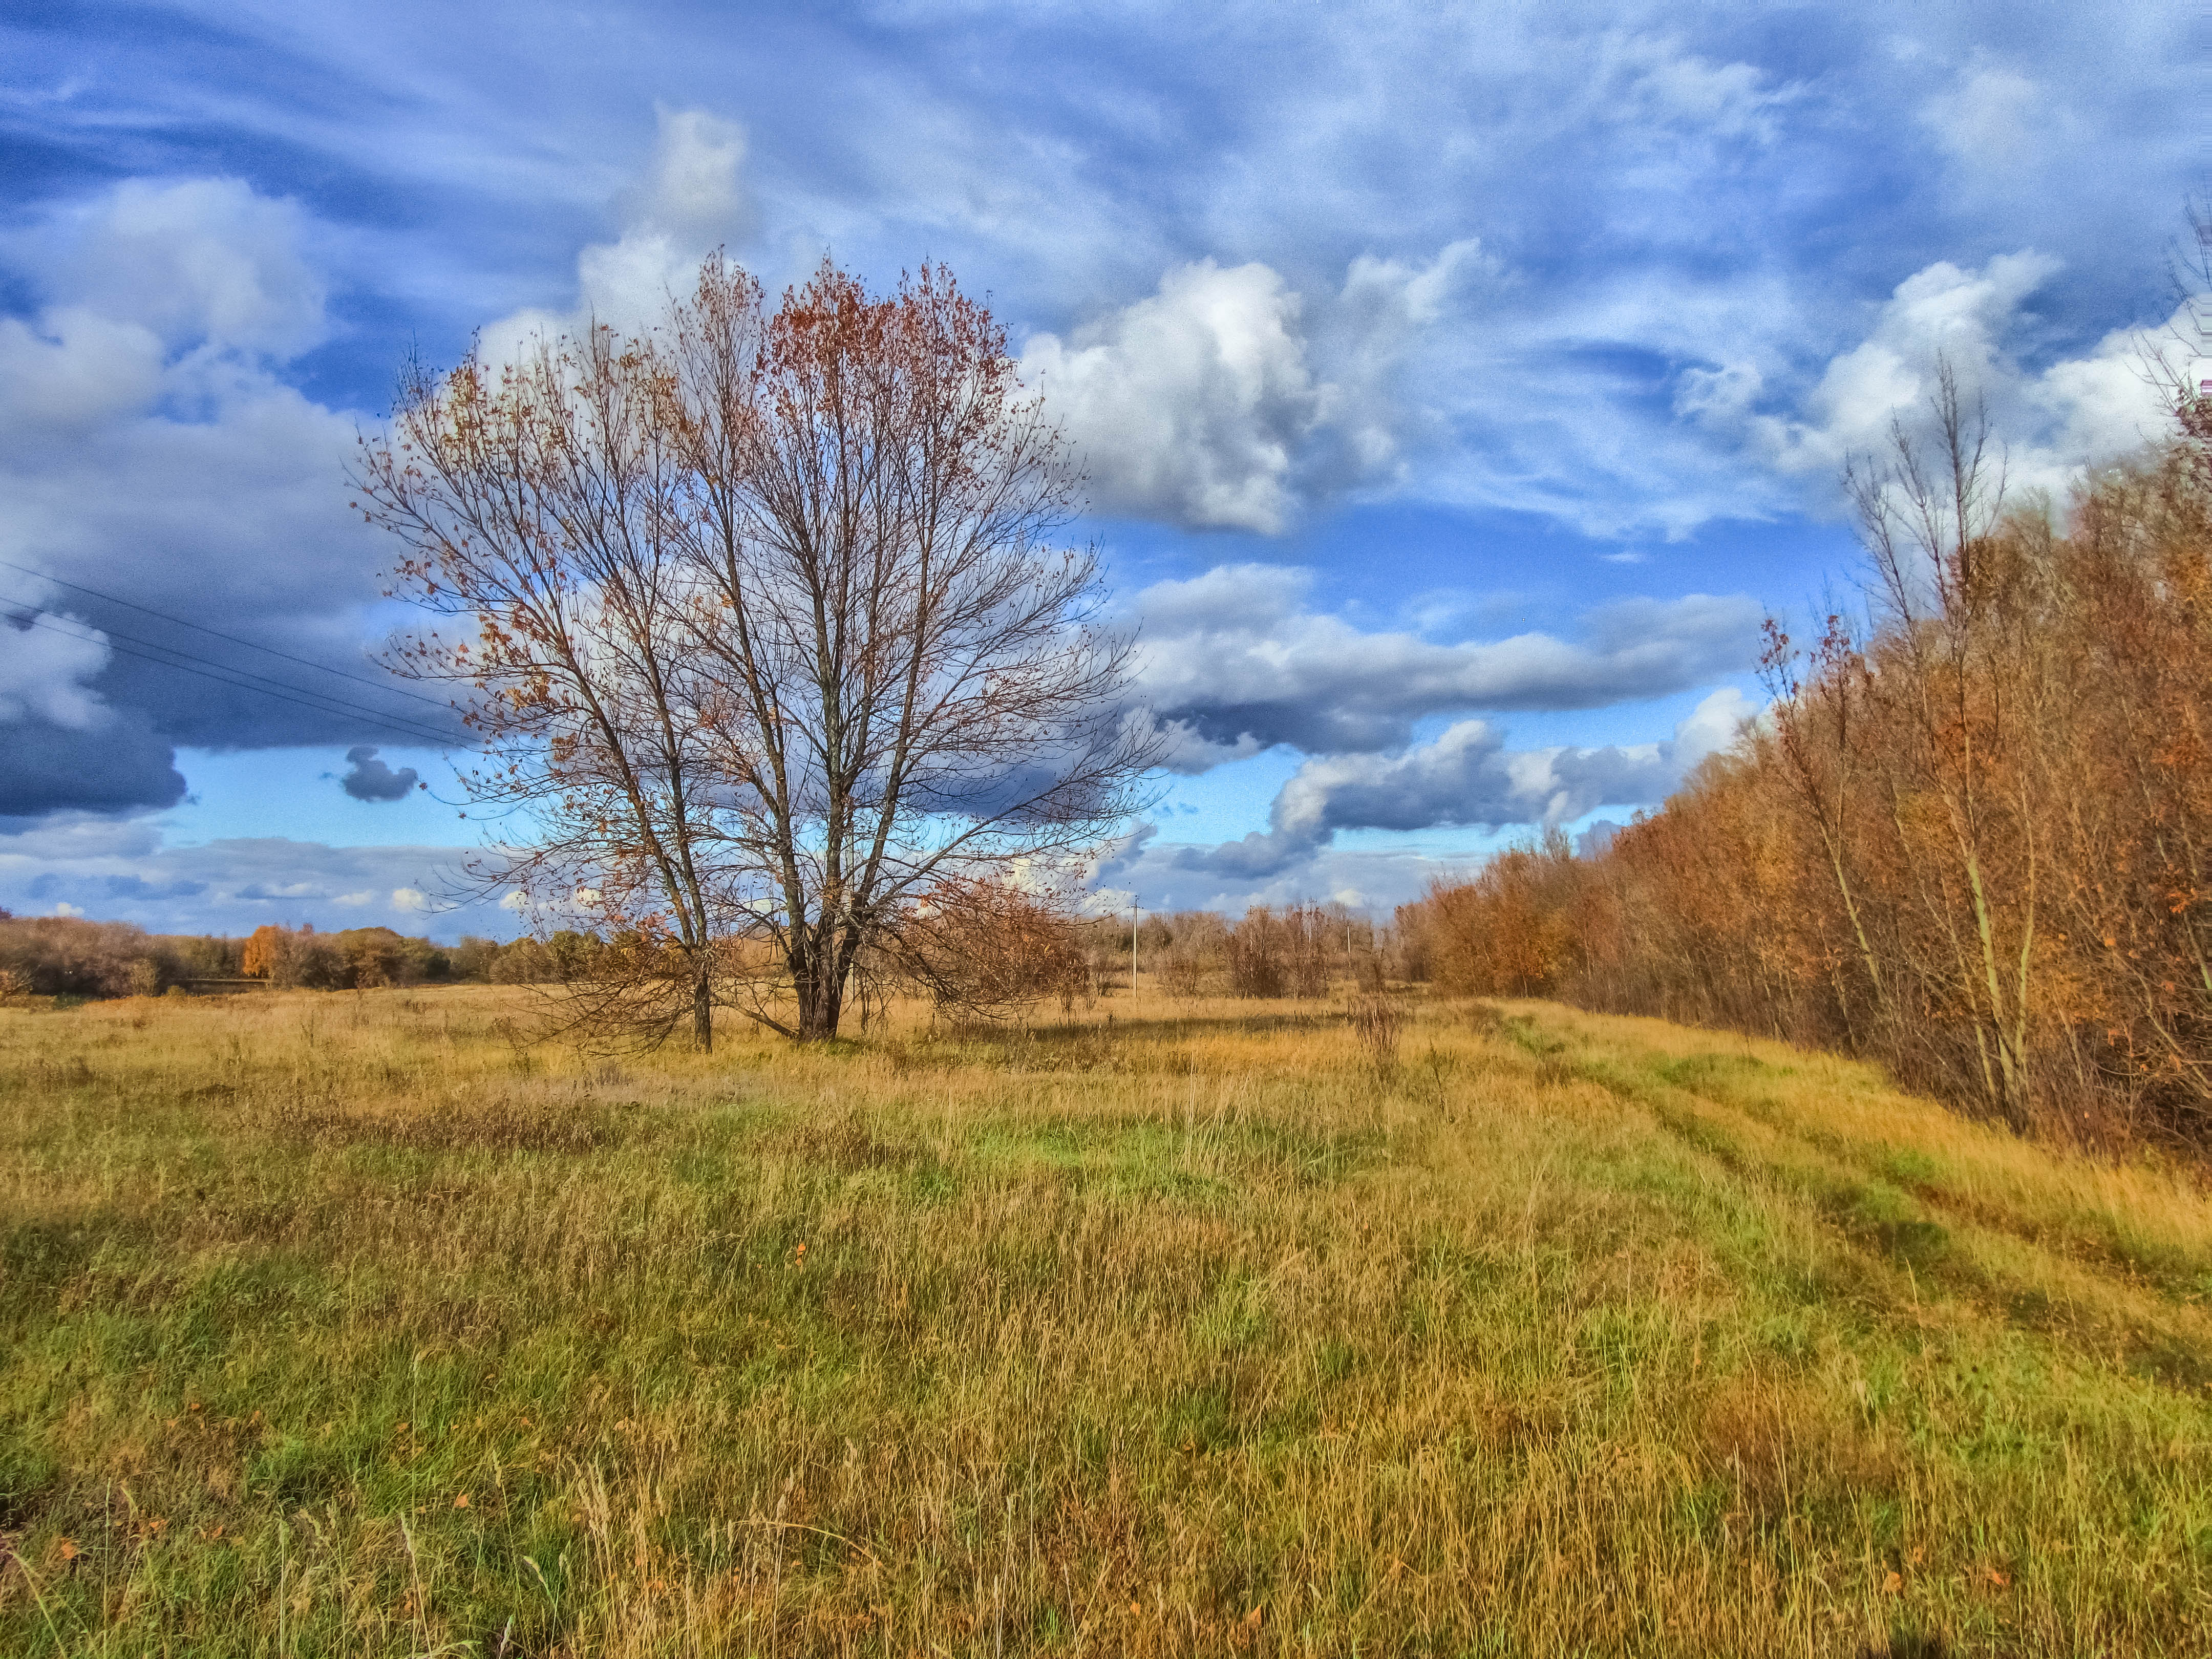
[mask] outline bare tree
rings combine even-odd
[[[1149,726],[1123,718],[1129,643],[1098,623],[1102,598],[1095,556],[1054,545],[1076,505],[1059,433],[1020,388],[1002,329],[945,271],[927,265],[891,295],[872,299],[854,279],[824,264],[755,335],[752,294],[745,277],[713,261],[674,324],[676,362],[696,499],[686,519],[688,562],[705,610],[697,630],[702,727],[714,748],[723,795],[721,866],[746,894],[754,935],[771,945],[782,969],[770,986],[756,985],[746,1012],[786,1029],[757,993],[788,994],[802,1036],[836,1032],[846,988],[864,944],[896,950],[900,906],[927,893],[933,909],[956,906],[1011,870],[1032,878],[1092,843],[1133,808],[1133,787],[1154,755]]]
[[[666,366],[650,347],[599,329],[533,345],[514,363],[493,367],[474,354],[441,379],[415,370],[404,379],[389,436],[364,441],[355,478],[365,514],[408,546],[392,573],[392,592],[461,625],[403,638],[390,663],[400,673],[466,687],[457,705],[483,744],[483,762],[468,778],[472,803],[497,836],[470,869],[481,889],[518,891],[541,914],[587,912],[612,920],[634,936],[623,959],[653,969],[633,975],[620,1000],[635,1021],[662,1036],[689,1014],[696,1040],[709,1046],[721,944],[729,933],[731,907],[705,856],[713,838],[705,741],[688,716],[685,668],[693,606],[681,570],[682,462],[667,416],[673,402]]]
[[[1012,878],[1037,890],[1133,808],[1154,743],[1147,725],[1122,714],[1130,647],[1103,624],[1096,557],[1054,543],[1076,507],[1058,434],[1018,385],[1002,330],[939,268],[879,298],[828,264],[769,314],[751,277],[715,258],[652,337],[619,341],[604,328],[542,346],[496,372],[472,357],[436,385],[416,380],[386,440],[368,442],[356,477],[370,517],[407,541],[395,591],[471,627],[474,639],[415,635],[394,654],[401,672],[468,684],[465,713],[487,744],[476,797],[504,815],[477,872],[553,909],[592,915],[615,941],[572,1008],[593,1022],[665,1034],[684,1018],[707,1047],[717,1005],[800,1039],[833,1036],[867,947],[896,958],[905,919]]]
[[[1887,457],[1877,463],[1855,458],[1844,477],[1905,672],[1871,678],[1877,695],[1900,698],[1899,729],[1911,734],[1914,751],[1892,784],[1893,814],[1908,848],[1925,839],[1942,847],[1942,859],[1908,858],[1921,901],[1947,943],[1946,961],[1929,976],[1972,1030],[1985,1096],[1993,1108],[2017,1124],[2026,1109],[2027,1029],[2038,910],[2032,800],[2007,801],[1991,786],[2008,774],[2025,791],[2025,771],[1999,772],[2022,720],[2007,657],[1994,650],[1997,624],[2014,609],[2000,601],[2018,566],[1996,535],[2006,489],[2002,460],[1992,459],[1986,405],[1963,392],[1950,361],[1939,356],[1924,441],[1893,418]],[[2008,807],[2029,836],[2025,881],[2009,893],[1992,885],[1990,844]],[[1933,797],[1942,834],[1917,838],[1906,829],[1912,800]]]

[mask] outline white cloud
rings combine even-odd
[[[617,200],[623,227],[617,241],[586,245],[576,257],[576,307],[568,313],[528,307],[486,325],[479,331],[480,349],[493,362],[513,358],[534,337],[549,337],[595,321],[624,330],[645,327],[659,313],[669,295],[693,287],[701,260],[718,246],[741,241],[753,231],[757,216],[743,176],[749,141],[744,126],[700,110],[672,110],[657,107],[658,131],[655,149],[644,177]]]
[[[742,171],[748,154],[748,137],[743,125],[701,110],[674,110],[657,107],[658,139],[646,179],[626,199],[628,223],[639,228],[663,231],[706,248],[716,241],[744,234],[751,228],[755,216]]]
[[[427,895],[420,889],[406,886],[392,889],[390,901],[392,909],[407,914],[417,914],[428,912],[434,908]]]
[[[1154,294],[1079,326],[1065,340],[1051,331],[1031,335],[1022,352],[1022,375],[1067,434],[1086,472],[1094,507],[1205,529],[1238,529],[1272,534],[1287,529],[1307,499],[1401,476],[1400,454],[1408,431],[1433,416],[1406,403],[1399,384],[1405,360],[1472,279],[1498,269],[1475,238],[1452,240],[1431,261],[1413,264],[1364,252],[1352,261],[1340,291],[1310,301],[1264,263],[1223,268],[1209,258],[1168,270]]]
[[[241,179],[204,178],[170,181],[127,179],[94,198],[52,213],[33,230],[12,234],[0,246],[0,254],[77,312],[148,330],[171,349],[198,347],[290,357],[319,343],[326,334],[325,285],[302,248],[309,222],[296,203],[259,195]]]
[[[1103,907],[1126,906],[1133,894],[1153,908],[1216,908],[1234,912],[1248,905],[1333,897],[1356,907],[1400,903],[1417,896],[1432,878],[1457,878],[1469,862],[1415,842],[1394,850],[1333,846],[1337,830],[1538,826],[1566,823],[1601,805],[1632,806],[1658,801],[1713,749],[1725,746],[1753,709],[1738,690],[1725,687],[1709,695],[1664,742],[1598,749],[1509,750],[1500,732],[1481,721],[1458,722],[1437,739],[1397,757],[1332,757],[1308,763],[1278,798],[1271,830],[1211,848],[1168,842],[1148,823],[1106,851],[1092,875],[1092,895]]]
[[[1093,877],[1094,891],[1122,898],[1135,891],[1156,905],[1237,907],[1350,891],[1389,903],[1411,897],[1431,876],[1449,873],[1455,864],[1414,846],[1394,854],[1333,847],[1339,830],[1374,830],[1404,833],[1448,828],[1498,829],[1560,825],[1607,806],[1654,805],[1674,790],[1701,760],[1731,744],[1756,709],[1740,690],[1729,685],[1712,691],[1663,740],[1642,744],[1511,750],[1502,730],[1482,720],[1455,722],[1433,740],[1395,755],[1341,755],[1310,758],[1284,784],[1270,811],[1270,829],[1212,847],[1166,842],[1146,823],[1101,857]]]
[[[325,287],[308,250],[319,234],[297,204],[259,196],[237,179],[126,180],[0,240],[0,258],[49,303],[31,315],[0,320],[0,558],[188,617],[220,616],[224,631],[276,639],[294,654],[327,656],[361,673],[362,616],[377,600],[375,573],[387,554],[346,508],[344,474],[357,424],[283,383],[288,360],[325,337]],[[182,790],[163,737],[228,745],[328,733],[331,723],[288,702],[222,690],[208,682],[40,629],[9,634],[0,659],[0,721],[14,722],[0,810],[168,804]],[[0,595],[13,604],[59,605],[30,579],[0,571]],[[120,720],[106,721],[83,685],[98,673]],[[97,723],[111,736],[97,745],[64,741]]]
[[[1721,62],[1684,50],[1673,40],[1646,34],[1607,33],[1595,41],[1587,108],[1594,118],[1646,132],[1657,129],[1717,139],[1744,139],[1765,145],[1778,137],[1779,111],[1798,95],[1795,86],[1773,87],[1760,68],[1741,61]]]
[[[1951,154],[1979,170],[2018,162],[2029,152],[2041,148],[2049,132],[2063,119],[2049,91],[2030,77],[2008,67],[1978,62],[1961,73],[1954,83],[1924,104],[1921,115]]]
[[[2162,396],[2143,372],[2140,331],[2114,330],[2089,354],[2031,369],[2016,353],[2031,298],[2060,269],[2057,260],[2025,250],[1994,257],[1978,270],[1936,261],[1899,284],[1863,341],[1833,357],[1794,415],[1771,411],[1759,368],[1744,361],[1686,371],[1678,380],[1677,411],[1712,430],[1734,435],[1760,461],[1784,474],[1832,478],[1851,454],[1881,447],[1898,418],[1911,424],[1925,409],[1940,357],[1950,361],[1967,393],[1986,398],[1996,437],[2005,446],[2007,474],[2014,489],[2040,489],[2059,499],[2081,465],[2134,450],[2166,424]]]
[[[0,723],[34,718],[72,732],[85,732],[105,723],[109,711],[87,684],[106,666],[111,652],[105,636],[85,623],[58,614],[58,591],[52,583],[9,570],[0,570]]]
[[[0,319],[0,430],[17,444],[76,435],[112,417],[144,407],[162,386],[164,349],[158,336],[141,324],[105,317],[77,305],[48,308],[34,323],[16,318]]]
[[[1324,416],[1327,399],[1307,362],[1299,299],[1271,269],[1256,262],[1225,270],[1207,260],[1168,271],[1157,294],[1078,330],[1066,343],[1049,332],[1032,337],[1024,349],[1021,373],[1068,434],[1088,475],[1093,505],[1104,510],[1161,517],[1196,527],[1279,532],[1293,514],[1293,476],[1301,447]]]
[[[1192,772],[1284,743],[1316,755],[1401,748],[1420,718],[1474,710],[1583,708],[1676,692],[1752,665],[1760,609],[1748,598],[1691,595],[1673,600],[1628,599],[1590,612],[1583,643],[1534,632],[1498,641],[1441,644],[1404,632],[1363,632],[1340,618],[1306,609],[1310,574],[1294,568],[1248,564],[1220,567],[1194,580],[1158,583],[1138,595],[1133,609],[1142,625],[1137,694],[1170,728],[1176,746],[1169,764]]]
[[[1559,824],[1603,806],[1654,804],[1676,787],[1688,768],[1730,741],[1753,709],[1742,693],[1731,685],[1710,693],[1667,740],[1640,745],[1508,750],[1504,732],[1482,720],[1456,722],[1433,741],[1395,756],[1352,755],[1310,758],[1284,786],[1270,814],[1274,831],[1311,843],[1342,828],[1412,830],[1452,825]]]

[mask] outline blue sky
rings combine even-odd
[[[2175,311],[2164,254],[2203,176],[2201,20],[2186,6],[1401,6],[356,7],[16,5],[0,29],[0,905],[238,932],[266,920],[513,930],[498,909],[441,910],[465,821],[432,711],[382,685],[367,653],[396,620],[375,580],[387,551],[346,513],[343,468],[410,349],[438,362],[591,315],[637,322],[716,245],[780,286],[829,253],[881,283],[927,257],[992,297],[1024,366],[1089,461],[1095,538],[1146,651],[1145,691],[1177,740],[1159,807],[1101,863],[1098,890],[1167,907],[1321,896],[1384,908],[1505,838],[1651,805],[1757,705],[1751,666],[1762,611],[1801,612],[1853,569],[1836,472],[1920,398],[1939,349],[1990,398],[2016,490],[2063,496],[2070,475],[2155,433],[2158,408],[2131,356]]]

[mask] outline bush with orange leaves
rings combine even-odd
[[[929,997],[939,1009],[976,1018],[998,1018],[1051,995],[1067,1006],[1085,983],[1087,960],[1076,925],[1053,896],[991,880],[941,882],[884,932],[876,977],[894,976]]]
[[[1464,993],[1557,995],[1594,1007],[1753,1031],[1878,1058],[1905,1083],[2013,1127],[2109,1145],[2147,1138],[2212,1148],[2212,404],[2181,390],[2176,433],[2161,447],[2084,482],[2059,523],[2039,504],[2007,504],[1978,405],[1943,369],[1923,440],[1899,432],[1887,455],[1857,463],[1849,477],[1871,568],[1862,617],[1831,616],[1809,651],[1769,623],[1767,715],[1652,815],[1641,815],[1594,860],[1571,858],[1562,840],[1503,855],[1470,884],[1439,888],[1401,915],[1401,928],[1437,982]]]

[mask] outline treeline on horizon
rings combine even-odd
[[[940,943],[945,982],[985,979],[958,999],[963,1007],[1005,1010],[1055,997],[1066,1006],[1126,988],[1133,954],[1145,975],[1169,995],[1320,998],[1340,980],[1376,991],[1419,969],[1399,951],[1393,933],[1338,904],[1251,908],[1240,921],[1203,909],[1127,917],[1061,918],[1035,906],[1012,907],[981,929],[968,922]],[[588,984],[607,966],[609,951],[635,951],[637,942],[571,930],[502,942],[471,935],[450,946],[379,926],[327,933],[265,924],[247,936],[155,935],[132,923],[63,917],[14,918],[0,911],[0,994],[109,999],[260,983],[275,989],[348,990],[438,983]]]
[[[1641,814],[1594,858],[1577,858],[1557,834],[1399,911],[1400,930],[1441,986],[1458,993],[1556,997],[1585,1006],[1774,1036],[1879,1060],[1904,1084],[2019,1129],[2111,1146],[2154,1140],[2212,1146],[2212,402],[2183,393],[2177,435],[2148,456],[2087,479],[2062,514],[2007,505],[1973,411],[1947,380],[1927,444],[1898,434],[1884,460],[1850,476],[1869,567],[1857,617],[1839,611],[1806,648],[1769,623],[1769,714],[1655,813]]]
[[[0,911],[0,997],[27,995],[107,999],[260,981],[273,988],[343,990],[438,983],[543,983],[567,978],[599,946],[587,933],[556,933],[544,941],[526,936],[507,943],[471,935],[450,946],[379,926],[319,933],[311,925],[295,929],[268,924],[243,937],[154,934],[132,923],[63,917],[15,918]]]

